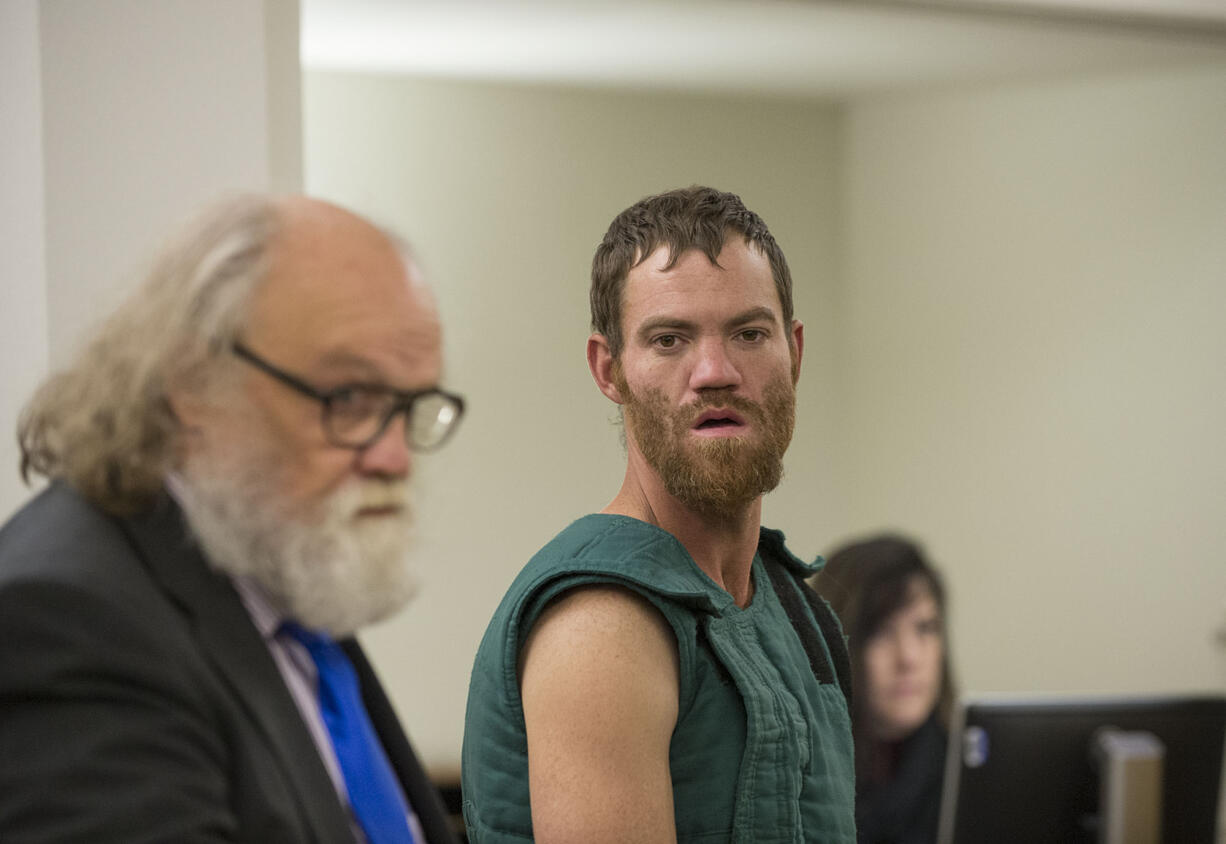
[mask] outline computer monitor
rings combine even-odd
[[[938,839],[942,844],[1066,842],[1098,842],[1100,777],[1093,747],[1103,727],[1155,736],[1163,748],[1161,794],[1161,840],[1167,844],[1214,842],[1226,730],[1226,697],[1192,696],[1027,699],[996,696],[963,699],[956,708],[950,735]]]

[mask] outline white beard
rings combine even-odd
[[[407,480],[356,479],[345,484],[309,513],[299,516],[288,514],[274,485],[275,469],[251,454],[221,459],[189,461],[182,474],[181,503],[188,522],[212,567],[233,577],[248,577],[260,585],[277,610],[303,625],[342,638],[401,609],[414,594],[416,582],[406,556],[412,518]],[[394,515],[357,516],[360,509],[392,505],[400,508]]]

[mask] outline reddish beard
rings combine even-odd
[[[730,388],[706,391],[694,402],[671,410],[662,391],[653,388],[634,394],[619,369],[614,374],[615,383],[623,397],[623,410],[634,440],[649,465],[656,471],[668,493],[693,511],[714,516],[729,516],[777,486],[783,475],[783,456],[790,442],[794,425],[795,390],[792,381],[782,375],[767,383],[761,404],[734,394]],[[752,432],[746,435],[708,439],[692,436],[690,432],[697,417],[711,406],[735,410],[751,424]]]

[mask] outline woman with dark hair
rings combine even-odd
[[[954,695],[945,627],[945,594],[940,574],[927,562],[919,545],[899,536],[883,535],[846,545],[830,555],[813,585],[839,615],[848,639],[853,681],[852,723],[856,758],[856,812],[859,844],[918,844],[936,841],[949,715]]]

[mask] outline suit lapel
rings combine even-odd
[[[202,652],[263,734],[297,796],[299,808],[321,842],[350,841],[352,833],[347,816],[314,743],[266,645],[228,579],[210,569],[189,535],[178,506],[166,495],[148,516],[124,521],[124,525],[157,582],[190,618]]]
[[[387,696],[373,669],[355,639],[347,639],[341,644],[357,673],[365,706],[385,751],[417,816],[429,844],[453,844],[456,840],[452,831],[449,818],[438,791],[421,766]]]

